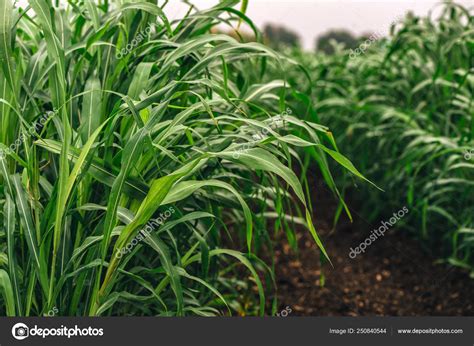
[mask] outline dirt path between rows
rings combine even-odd
[[[334,266],[324,265],[325,283],[324,287],[320,287],[320,266],[319,253],[311,237],[303,231],[298,234],[299,254],[295,254],[284,239],[276,251],[276,274],[280,309],[291,308],[291,315],[325,316],[439,316],[474,315],[474,279],[469,278],[468,272],[445,264],[435,263],[437,259],[424,252],[417,241],[409,237],[404,230],[395,227],[386,232],[384,237],[378,239],[362,254],[353,259],[349,258],[349,251],[363,241],[375,227],[357,215],[357,207],[352,205],[354,223],[345,223],[337,228],[335,232],[329,232],[333,211],[321,211],[319,216],[327,219],[317,222],[324,241],[325,247],[330,256]],[[329,203],[318,203],[319,207]]]

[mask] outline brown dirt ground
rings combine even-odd
[[[368,236],[375,226],[368,223],[355,213],[353,223],[345,223],[333,232],[329,232],[328,222],[318,223],[325,247],[330,256],[334,266],[324,265],[323,270],[326,277],[324,287],[320,287],[320,277],[321,269],[318,250],[309,234],[299,231],[298,240],[299,253],[295,255],[284,238],[276,250],[276,275],[278,288],[279,308],[291,307],[291,316],[443,316],[474,315],[474,279],[470,279],[468,273],[464,270],[438,263],[437,258],[426,253],[415,239],[410,238],[404,231],[395,227],[391,229],[369,246],[365,253],[359,255],[354,259],[349,258],[349,249],[358,245]],[[332,213],[327,212],[326,220],[332,220]]]

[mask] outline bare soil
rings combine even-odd
[[[330,231],[335,204],[318,202],[318,206],[330,206],[328,210],[319,211],[315,217],[319,217],[318,225],[325,247],[331,258],[333,266],[326,264],[321,268],[319,251],[308,232],[299,232],[298,237],[299,254],[291,250],[285,238],[278,242],[276,253],[276,274],[280,310],[290,307],[292,316],[302,315],[307,316],[449,316],[474,315],[474,279],[470,278],[467,271],[440,263],[438,258],[422,249],[419,242],[411,237],[402,229],[392,228],[354,259],[349,258],[349,251],[363,241],[375,227],[354,212],[354,223],[344,222],[334,231]],[[325,276],[325,285],[321,287],[321,269]],[[351,209],[357,212],[357,206],[352,205]]]

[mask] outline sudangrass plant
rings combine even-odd
[[[310,87],[311,99],[307,102],[310,106],[305,118],[329,123],[340,147],[368,178],[384,189],[385,193],[372,189],[360,188],[354,189],[354,182],[349,176],[346,186],[369,220],[380,219],[407,205],[411,214],[403,221],[403,227],[418,235],[423,245],[444,256],[448,263],[468,269],[474,275],[474,159],[471,153],[474,147],[474,11],[452,3],[447,3],[436,8],[429,16],[421,18],[408,14],[402,22],[393,24],[389,36],[371,45],[365,54],[353,57],[349,51],[339,50],[333,55],[293,53],[294,58],[307,68],[314,82]],[[306,76],[293,69],[288,80],[291,85],[305,85]],[[301,97],[294,97],[287,102],[300,102]]]
[[[270,230],[282,230],[294,239],[295,224],[305,225],[325,257],[329,258],[313,224],[306,179],[298,179],[292,168],[301,164],[297,148],[313,147],[324,175],[332,183],[326,154],[357,174],[355,168],[331,145],[324,145],[331,136],[326,127],[287,113],[282,128],[273,126],[285,109],[285,94],[297,91],[286,84],[283,73],[276,79],[265,80],[268,67],[281,68],[284,58],[258,42],[242,43],[229,36],[210,32],[218,24],[256,28],[246,15],[234,8],[239,1],[228,0],[201,12],[191,7],[183,19],[169,20],[164,12],[165,2],[159,5],[143,1],[70,1],[63,7],[45,0],[31,0],[27,9],[14,8],[10,0],[0,0],[0,94],[0,149],[2,228],[0,235],[0,308],[5,315],[42,315],[55,308],[59,315],[173,315],[266,314],[275,309],[273,269],[257,257],[261,248],[271,249]],[[161,217],[160,222],[149,221]]]

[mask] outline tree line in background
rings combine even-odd
[[[315,41],[315,51],[319,52],[323,52],[327,54],[334,54],[336,46],[341,46],[342,49],[354,49],[359,45],[370,37],[370,33],[357,36],[353,34],[349,31],[344,29],[332,29],[317,37]],[[301,40],[298,34],[285,26],[273,24],[266,24],[263,29],[263,32],[266,43],[276,49],[281,49],[282,47],[297,48],[301,48]]]

